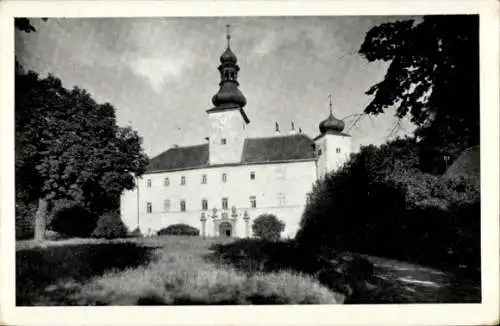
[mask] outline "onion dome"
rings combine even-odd
[[[329,101],[330,114],[327,119],[323,120],[319,125],[319,129],[321,134],[330,133],[339,133],[343,131],[345,126],[345,123],[341,120],[338,119],[333,116],[332,109],[332,103],[331,99],[332,97],[333,96],[329,95],[330,103]]]
[[[217,107],[222,107],[237,106],[244,107],[247,102],[245,97],[239,89],[236,83],[223,83],[220,88],[218,92],[212,97],[212,103]]]
[[[319,127],[320,133],[323,134],[331,132],[341,132],[344,130],[345,124],[343,121],[335,118],[331,112],[329,116],[329,117],[321,122],[320,121]]]
[[[237,58],[235,54],[234,54],[229,46],[228,44],[228,46],[221,56],[220,57],[220,61],[222,64],[227,63],[231,63],[235,64],[237,62]]]

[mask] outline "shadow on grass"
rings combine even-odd
[[[133,243],[113,243],[111,244],[80,244],[18,250],[16,252],[16,305],[20,306],[66,304],[71,304],[68,300],[69,296],[83,281],[102,274],[110,270],[119,270],[137,266],[147,263],[150,259],[150,251],[154,248],[146,248]]]
[[[350,304],[421,303],[448,303],[481,302],[480,283],[479,278],[470,276],[465,278],[456,276],[451,273],[394,260],[363,256],[374,265],[372,275],[369,279],[359,279],[352,281],[352,276],[349,272],[336,273],[331,263],[343,255],[358,255],[345,252],[337,252],[333,250],[318,252],[299,246],[292,240],[277,242],[268,242],[255,239],[244,239],[227,244],[216,244],[211,247],[212,253],[205,258],[216,264],[228,264],[246,273],[265,272],[271,272],[286,269],[315,276],[319,282],[333,290],[345,294],[349,291],[347,285],[354,289],[344,303]]]

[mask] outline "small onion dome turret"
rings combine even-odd
[[[330,116],[319,124],[319,129],[322,135],[323,134],[330,132],[341,132],[344,130],[345,124],[343,121],[335,118],[331,112]]]

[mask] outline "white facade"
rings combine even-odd
[[[219,219],[224,211],[230,220],[232,214],[231,207],[235,207],[238,215],[231,236],[244,237],[252,235],[251,226],[253,219],[263,213],[272,213],[285,223],[284,237],[293,237],[296,233],[306,200],[306,196],[316,179],[316,163],[312,160],[264,164],[230,165],[147,174],[138,180],[139,196],[136,190],[125,192],[122,196],[122,217],[129,230],[138,227],[144,232],[154,232],[173,224],[183,223],[196,227],[202,231],[201,215],[204,211],[207,217],[206,228],[206,236],[219,236],[219,230],[215,229],[212,217],[214,208],[216,208]],[[250,217],[248,234],[243,217],[245,210]],[[185,202],[185,212],[181,211],[181,201]],[[222,209],[223,201],[227,200],[227,209]],[[206,209],[201,205],[204,199],[207,204]],[[180,183],[184,176],[185,184]],[[151,209],[148,213],[148,202]],[[254,179],[250,179],[253,172]]]
[[[339,170],[349,159],[352,152],[351,143],[351,137],[343,134],[330,134],[326,133],[315,139],[315,141],[318,157],[318,178],[323,178],[327,172]]]

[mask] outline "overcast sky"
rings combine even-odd
[[[373,84],[383,79],[387,67],[387,63],[369,63],[357,53],[366,33],[372,27],[396,17],[360,17],[184,18],[93,19],[50,19],[46,22],[33,20],[38,32],[28,34],[16,32],[16,56],[26,69],[34,70],[44,76],[51,73],[60,78],[66,88],[71,88],[76,85],[87,90],[99,102],[111,102],[116,108],[119,125],[131,125],[144,138],[144,150],[152,157],[175,144],[182,145],[202,144],[208,133],[208,122],[206,110],[212,107],[211,98],[218,91],[219,74],[217,70],[220,55],[226,47],[225,24],[231,24],[231,47],[238,57],[240,89],[247,98],[246,112],[251,121],[248,129],[250,137],[263,137],[273,135],[275,121],[279,121],[283,133],[289,131],[291,120],[312,138],[318,134],[318,123],[329,115],[328,95],[333,93],[333,112],[340,119],[362,111],[371,98],[363,93]],[[353,137],[353,150],[364,144],[379,144],[386,141],[394,123],[393,110],[384,115],[361,121],[358,127],[348,131]],[[408,122],[402,126],[410,133],[413,128]],[[352,119],[347,119],[345,124],[349,126]]]

